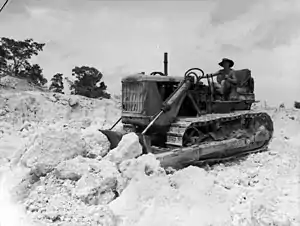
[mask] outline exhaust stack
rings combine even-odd
[[[168,76],[168,54],[166,51],[164,54],[164,76]]]

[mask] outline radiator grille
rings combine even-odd
[[[123,83],[122,88],[122,105],[123,111],[139,113],[142,113],[144,105],[145,97],[144,83],[140,82],[129,82],[127,83]]]

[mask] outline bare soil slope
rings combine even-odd
[[[300,111],[281,108],[269,110],[275,124],[275,135],[268,152],[251,155],[238,161],[219,165],[206,169],[191,167],[168,174],[159,166],[159,162],[151,155],[140,156],[141,148],[135,134],[128,134],[117,149],[109,151],[109,145],[106,138],[97,129],[111,126],[118,118],[120,114],[116,100],[94,100],[77,96],[60,95],[47,92],[10,90],[6,89],[0,93],[0,164],[1,168],[0,181],[0,226],[21,225],[22,219],[29,225],[68,225],[72,226],[91,225],[120,225],[125,226],[172,225],[279,225],[283,226],[300,224],[299,162],[300,158]]]

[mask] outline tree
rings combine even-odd
[[[1,44],[0,49],[0,75],[4,73],[3,72],[6,66],[7,62],[5,58],[5,52]]]
[[[29,61],[34,55],[38,55],[39,52],[42,51],[45,44],[41,43],[34,42],[33,39],[26,39],[23,41],[17,41],[13,39],[2,37],[0,41],[1,46],[0,47],[0,54],[1,58],[0,62],[1,66],[0,69],[2,73],[9,74],[19,77],[23,77],[26,76],[30,80],[37,82],[41,84],[45,82],[45,78],[42,75],[40,66],[36,64],[31,65]],[[34,74],[29,74],[30,70],[34,72]]]
[[[43,71],[39,65],[37,64],[30,65],[30,64],[23,69],[19,72],[19,77],[21,77],[25,78],[30,82],[36,85],[42,86],[46,84],[48,82],[46,78],[44,78],[42,71],[43,73]]]
[[[64,94],[63,89],[64,89],[63,78],[63,74],[59,73],[57,73],[52,77],[51,82],[49,89],[54,92],[60,93]]]
[[[71,84],[70,88],[71,90],[71,94],[75,94],[84,96],[92,98],[96,98],[101,97],[109,99],[111,95],[106,92],[107,87],[103,81],[100,80],[103,78],[103,74],[96,69],[97,68],[85,66],[80,66],[82,67],[75,67],[72,71],[72,75],[75,76],[76,80],[72,83]]]

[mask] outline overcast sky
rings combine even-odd
[[[36,60],[44,69],[45,76],[50,79],[54,73],[61,72],[66,76],[71,74],[71,69],[75,66],[87,65],[96,67],[103,72],[105,81],[108,85],[110,91],[117,91],[120,87],[120,78],[129,73],[144,71],[149,72],[156,70],[162,70],[163,52],[169,52],[169,70],[171,75],[181,76],[189,67],[201,67],[208,73],[219,70],[218,63],[222,57],[228,57],[234,60],[236,69],[249,68],[255,78],[257,99],[265,99],[273,103],[284,101],[292,102],[296,99],[300,100],[300,71],[298,67],[300,60],[300,0],[228,0],[160,1],[156,0],[148,1],[139,0],[131,1],[71,0],[11,0],[0,15],[0,35],[17,39],[24,39],[30,37],[37,41],[46,43],[45,49]],[[5,0],[0,0],[1,5]]]

